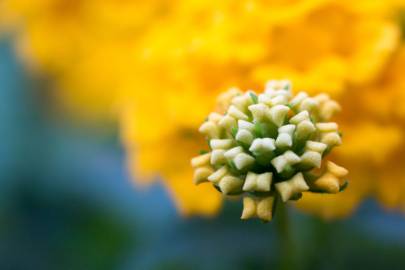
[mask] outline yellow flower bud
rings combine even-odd
[[[222,164],[226,162],[226,159],[224,155],[226,151],[222,149],[215,149],[211,152],[211,156],[210,163],[213,165],[218,165]]]
[[[276,105],[269,110],[269,117],[273,122],[276,126],[281,126],[284,122],[287,115],[290,109],[290,108],[284,105]]]
[[[225,165],[207,177],[207,179],[211,182],[215,184],[219,183],[219,182],[223,177],[229,173],[228,169]]]
[[[281,197],[283,201],[284,202],[288,201],[291,197],[299,193],[309,190],[309,187],[306,182],[302,174],[303,173],[299,173],[294,176],[294,177],[287,181],[276,183],[275,186]]]
[[[203,182],[206,182],[209,175],[211,175],[214,171],[212,167],[208,166],[203,166],[205,167],[200,167],[195,170],[194,173],[194,179],[193,177],[194,184],[198,185],[199,184]]]
[[[199,132],[205,135],[209,138],[211,139],[215,138],[219,138],[219,129],[217,125],[215,123],[211,122],[206,122],[202,124],[199,130]]]
[[[233,140],[229,139],[213,139],[210,141],[210,145],[212,149],[228,149],[232,147],[233,145]]]
[[[245,153],[240,153],[234,158],[233,162],[234,160],[235,165],[238,170],[243,170],[247,168],[255,162],[255,159],[251,156]]]
[[[241,190],[242,184],[243,186],[243,181],[240,179],[236,177],[229,175],[228,176],[224,176],[220,181],[218,186],[223,194],[226,195],[233,192],[237,192],[237,191]]]
[[[208,153],[195,157],[191,160],[191,164],[193,168],[201,167],[202,166],[209,165],[210,163],[211,153]]]
[[[228,114],[233,117],[237,119],[248,120],[248,116],[233,105],[231,105],[228,111]]]
[[[252,192],[255,191],[267,192],[271,190],[272,177],[272,173],[268,173],[258,174],[252,172],[248,172],[245,182],[243,186],[243,190]]]

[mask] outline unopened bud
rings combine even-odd
[[[303,121],[311,119],[309,118],[309,114],[308,111],[303,111],[299,113],[294,116],[289,120],[290,124],[298,125],[299,123]]]
[[[264,104],[260,103],[258,104],[250,105],[248,108],[249,110],[252,114],[254,119],[258,121],[262,121],[265,119],[266,119],[268,113],[269,108]]]
[[[326,144],[314,141],[307,141],[305,148],[306,151],[314,151],[320,153],[322,155],[325,150],[326,150],[327,146]]]
[[[202,167],[195,169],[194,173],[194,177],[193,178],[194,184],[198,185],[199,184],[203,182],[206,182],[209,175],[210,175],[214,172],[213,168],[208,166],[203,166],[205,167]]]
[[[250,148],[248,150],[255,154],[261,154],[270,153],[276,149],[274,139],[268,138],[256,138],[252,143]]]
[[[233,117],[237,119],[248,120],[248,116],[233,105],[231,105],[228,110],[228,114]]]
[[[192,158],[191,163],[192,167],[195,168],[208,165],[210,164],[211,153],[208,153]]]
[[[234,176],[228,175],[229,176],[225,176],[220,180],[219,185],[219,187],[221,191],[224,195],[227,195],[231,193],[240,191],[243,184],[243,181],[240,179]]]
[[[233,140],[231,139],[213,139],[209,142],[212,149],[229,149],[233,144]]]
[[[237,126],[237,122],[235,118],[231,116],[227,115],[225,115],[218,123],[218,125],[222,128],[226,130],[230,130],[235,127]]]
[[[229,160],[231,160],[235,158],[238,154],[243,152],[243,148],[241,146],[237,146],[237,147],[232,148],[224,153],[224,156]]]
[[[316,126],[317,130],[318,130],[323,133],[330,132],[337,132],[338,130],[338,125],[336,123],[332,122],[328,123],[317,123]]]
[[[219,129],[217,125],[212,122],[208,121],[210,122],[207,122],[203,123],[199,129],[199,132],[205,135],[209,138],[211,139],[215,138],[219,138]]]
[[[301,161],[300,157],[295,154],[295,153],[291,151],[288,151],[284,153],[284,154],[277,157],[272,160],[271,163],[274,167],[278,173],[279,173],[283,172],[286,167],[286,166],[290,165],[289,166],[299,163]]]
[[[224,166],[222,167],[207,177],[208,180],[213,183],[216,184],[226,175],[229,173],[229,172],[226,166]]]
[[[224,164],[226,161],[226,159],[224,155],[226,151],[222,149],[215,149],[211,152],[211,156],[210,163],[213,165],[217,165]]]
[[[287,181],[280,182],[275,184],[275,186],[281,197],[284,202],[288,201],[289,199],[295,195],[305,191],[309,190],[309,187],[306,182],[302,174],[303,173],[299,173],[294,176],[294,177]]]
[[[246,175],[246,179],[243,188],[244,191],[248,191],[252,192],[255,191],[266,192],[270,191],[271,187],[272,177],[272,173],[254,174],[256,173],[250,172]]]
[[[323,134],[322,134],[321,138],[321,142],[328,145],[330,147],[338,146],[342,143],[340,135],[336,132],[331,132]]]
[[[255,161],[255,159],[251,156],[245,153],[240,153],[235,157],[233,161],[234,161],[235,165],[238,170],[243,170],[247,168],[252,165]]]
[[[254,138],[253,134],[249,131],[244,129],[239,129],[235,137],[236,140],[245,144],[250,145],[252,142]]]
[[[275,125],[279,127],[280,126],[284,123],[286,117],[290,109],[287,106],[283,105],[276,105],[269,110],[269,114],[270,118]]]

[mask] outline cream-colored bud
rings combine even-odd
[[[243,209],[241,217],[243,220],[252,218],[256,216],[256,202],[253,198],[249,197],[244,197],[243,200]]]
[[[252,192],[255,191],[266,192],[270,191],[271,187],[272,177],[272,173],[254,174],[256,173],[250,172],[249,172],[246,177],[245,184],[244,182],[243,189],[244,191],[248,191]]]
[[[285,134],[293,135],[294,132],[296,128],[296,126],[291,124],[289,124],[287,125],[281,126],[278,130],[279,133],[287,133]]]
[[[248,106],[253,104],[252,98],[250,97],[249,93],[244,93],[246,94],[234,97],[231,104],[232,104],[240,110],[244,112],[245,111],[246,111]]]
[[[214,172],[213,168],[209,166],[205,166],[203,167],[197,168],[194,172],[194,176],[193,178],[194,184],[198,185],[199,184],[203,182],[206,182],[208,177],[209,176]]]
[[[273,212],[272,214],[274,202],[274,197],[272,196],[268,196],[270,197],[263,198],[258,200],[256,208],[256,214],[259,219],[266,221],[270,221],[272,220]]]
[[[256,138],[252,143],[249,149],[249,151],[250,151],[256,154],[270,153],[276,149],[274,139],[268,138]]]
[[[339,166],[336,164],[330,161],[328,161],[327,166],[327,170],[331,173],[337,177],[341,178],[347,176],[348,172],[348,170],[343,167]]]
[[[272,105],[271,100],[273,97],[273,96],[267,93],[263,94],[259,94],[258,96],[258,100],[259,104],[264,104],[270,106]]]
[[[282,155],[284,156],[288,163],[288,164],[293,165],[300,162],[300,157],[296,155],[293,151],[287,151]]]
[[[224,195],[228,195],[227,194],[240,191],[243,184],[243,181],[235,176],[227,175],[222,178],[219,183],[219,187],[221,191]]]
[[[307,151],[300,157],[301,159],[301,164],[312,167],[321,168],[322,156],[319,152],[312,151]]]
[[[254,191],[256,187],[256,182],[257,174],[256,174],[252,172],[248,172],[243,186],[243,190],[246,191]]]
[[[249,131],[244,129],[239,129],[235,137],[236,140],[238,141],[246,144],[249,145],[251,144],[254,138],[253,134]]]
[[[268,110],[270,109],[264,104],[260,103],[258,104],[254,104],[249,106],[248,108],[249,110],[252,114],[254,119],[258,121],[261,121],[267,118]]]
[[[321,138],[321,142],[326,144],[330,147],[332,147],[336,146],[341,145],[342,141],[340,135],[336,132],[331,132],[323,134],[322,134]]]
[[[222,167],[207,177],[208,180],[213,183],[216,184],[226,175],[229,173],[228,168],[225,166]]]
[[[274,97],[270,100],[272,106],[281,105],[286,105],[288,102],[288,97],[285,95],[278,95]]]
[[[317,189],[330,193],[338,193],[340,189],[340,182],[338,178],[334,175],[328,172],[327,172],[320,177],[313,183],[313,187],[316,189]]]
[[[208,117],[208,121],[214,122],[216,124],[220,123],[219,122],[223,117],[224,116],[218,113],[214,112],[212,113],[210,113]]]
[[[289,91],[291,87],[291,82],[288,80],[270,80],[266,83],[265,87],[266,91],[269,90],[278,90]]]
[[[287,148],[292,146],[293,144],[292,136],[297,126],[289,124],[291,125],[286,125],[279,128],[278,130],[279,134],[276,140],[276,146],[280,148]]]
[[[243,120],[238,120],[238,129],[242,129],[247,130],[253,132],[254,128],[254,124],[253,124],[250,122]]]
[[[218,127],[215,123],[211,122],[205,122],[200,126],[199,131],[199,132],[205,135],[209,138],[211,139],[214,138],[219,138],[219,136],[220,132]]]
[[[212,149],[228,149],[232,147],[233,145],[233,140],[231,139],[211,139],[209,143]]]
[[[211,153],[208,153],[192,158],[191,163],[192,167],[195,168],[208,165],[210,164]]]
[[[239,153],[233,160],[237,169],[240,170],[246,169],[247,168],[255,162],[255,159],[251,156],[245,153]]]
[[[224,155],[226,151],[227,150],[219,149],[214,149],[213,151],[212,149],[210,163],[213,165],[218,165],[226,163],[226,159]]]
[[[335,114],[341,111],[341,107],[340,106],[337,102],[331,100],[326,102],[321,106],[320,113],[320,115],[323,120],[328,120],[332,118]]]
[[[276,105],[269,110],[269,117],[275,125],[279,127],[283,124],[288,113],[290,109],[287,106],[283,105]]]
[[[237,119],[248,120],[248,116],[236,107],[233,105],[231,105],[228,110],[228,114],[233,117]]]
[[[224,153],[224,156],[229,160],[231,160],[235,158],[238,154],[243,152],[243,148],[241,146],[237,146],[237,147],[232,148]]]
[[[309,120],[305,120],[301,122],[300,122],[297,126],[295,134],[297,139],[299,140],[302,139],[307,138],[311,135],[316,131],[316,129],[313,123]]]
[[[281,197],[284,202],[288,201],[291,197],[302,192],[309,190],[309,187],[306,182],[304,178],[302,173],[298,173],[292,178],[290,180],[277,183],[275,186]]]
[[[295,153],[291,151],[288,151],[284,153],[284,154],[277,157],[272,160],[271,163],[274,167],[278,173],[280,173],[284,170],[287,165],[293,165],[298,163],[301,161],[300,157],[295,154]]]
[[[322,155],[325,150],[326,150],[327,146],[326,144],[314,141],[307,141],[306,143],[305,150],[308,151],[314,151],[320,153]]]
[[[274,91],[278,89],[279,89],[279,80],[270,80],[266,82],[265,87],[265,91],[271,90],[269,91]]]
[[[325,133],[330,132],[334,132],[338,131],[338,127],[337,123],[331,122],[327,122],[329,123],[318,123],[317,122],[316,127],[320,132]]]
[[[314,97],[314,98],[318,103],[322,105],[324,103],[330,100],[330,96],[327,94],[321,93],[323,94],[320,94]]]
[[[308,96],[308,94],[304,92],[300,92],[289,102],[290,106],[294,108],[295,107],[296,107],[301,104],[301,102],[307,98]]]
[[[235,127],[237,126],[237,122],[235,118],[231,116],[227,115],[225,115],[218,123],[218,125],[222,128],[226,130],[230,130]]]
[[[256,190],[262,192],[267,192],[271,190],[271,186],[273,174],[269,172],[265,173],[263,173],[258,175],[256,179]]]
[[[309,115],[308,111],[303,111],[297,114],[289,120],[290,123],[296,125],[297,125],[301,122],[307,120],[309,120]]]
[[[242,94],[243,92],[238,88],[234,87],[232,88],[231,88],[227,91],[221,94],[217,99],[217,103],[220,110],[224,111],[228,108],[231,103],[232,99],[237,96]]]
[[[284,148],[288,148],[292,146],[293,145],[293,141],[291,135],[290,135],[286,133],[279,133],[278,137],[277,138],[275,143],[277,147],[282,149]]]
[[[314,99],[309,97],[305,99],[300,103],[298,110],[301,111],[307,111],[311,112],[318,108],[319,107],[319,103]]]

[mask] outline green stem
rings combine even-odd
[[[280,260],[279,269],[282,270],[288,270],[295,269],[294,265],[296,259],[294,255],[295,253],[293,239],[291,233],[287,205],[278,198],[276,214],[277,226],[277,230],[279,239],[280,247],[280,252],[279,256]]]

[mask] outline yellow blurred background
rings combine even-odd
[[[146,1],[116,0],[0,0],[0,30],[13,36],[18,54],[30,70],[38,76],[49,76],[52,81],[52,106],[59,108],[73,118],[91,122],[108,121],[118,122],[123,144],[126,150],[128,167],[138,184],[147,184],[160,179],[167,188],[181,213],[211,215],[216,214],[222,203],[221,196],[209,187],[193,187],[189,159],[200,151],[202,138],[197,133],[198,126],[213,108],[217,94],[233,86],[245,89],[261,89],[267,80],[286,78],[292,81],[295,89],[316,93],[326,92],[342,104],[343,112],[338,121],[343,131],[344,144],[336,152],[335,159],[350,170],[350,186],[345,192],[336,196],[309,194],[298,203],[299,208],[326,218],[343,217],[352,213],[363,199],[374,196],[387,209],[405,209],[405,146],[404,142],[405,122],[405,49],[404,40],[405,2],[400,0],[362,0],[356,1],[340,0],[210,1],[186,0],[169,1],[161,0]]]

